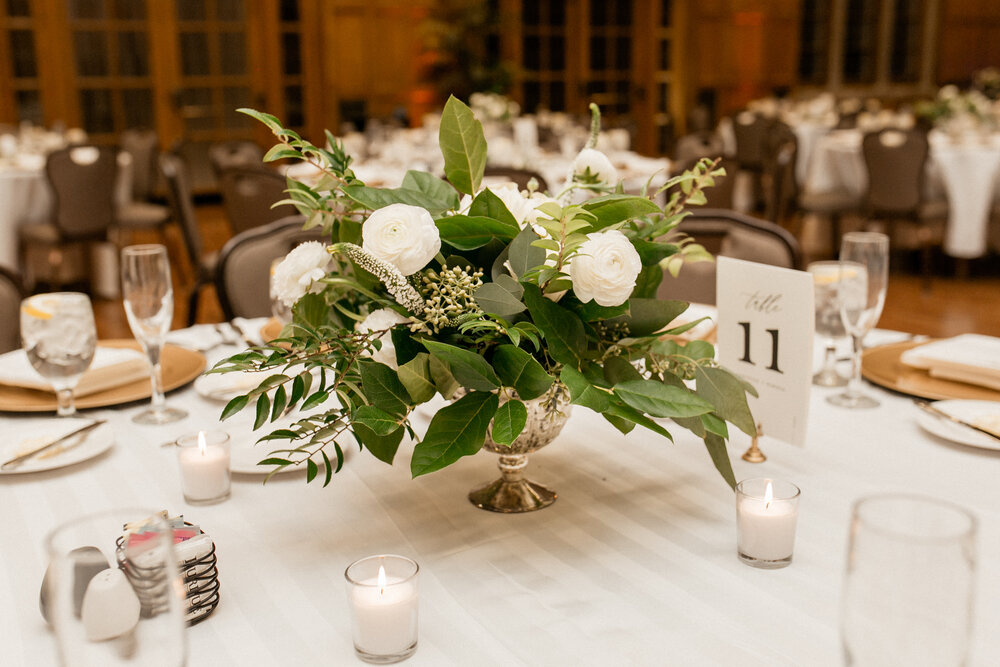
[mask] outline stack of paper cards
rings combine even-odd
[[[908,366],[926,370],[933,377],[982,386],[1000,391],[1000,338],[976,334],[965,334],[951,338],[933,342],[910,349],[902,354],[901,361]]]

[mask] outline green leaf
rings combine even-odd
[[[704,441],[713,463],[718,471],[734,491],[736,486],[736,481],[726,447],[726,443],[724,439],[718,435],[710,432],[706,434]]]
[[[541,238],[527,225],[514,239],[509,246],[507,262],[515,275],[519,278],[523,276],[530,270],[542,265],[546,258],[546,251],[532,244]]]
[[[384,436],[392,433],[401,426],[395,417],[376,407],[371,405],[362,405],[357,410],[352,419],[352,424],[363,424],[379,436]]]
[[[408,170],[402,182],[401,188],[421,192],[437,203],[440,210],[453,210],[459,208],[460,200],[457,191],[447,182],[428,172]]]
[[[507,319],[525,310],[527,306],[519,299],[523,293],[523,288],[509,276],[500,275],[497,281],[490,283],[485,283],[477,289],[474,295],[475,301],[484,312]],[[506,281],[500,282],[505,277]]]
[[[438,358],[446,363],[455,379],[463,386],[469,389],[483,391],[489,391],[499,388],[501,383],[493,369],[483,357],[469,350],[439,342],[427,340],[421,340],[423,344],[433,356]]]
[[[469,107],[453,96],[450,96],[443,109],[440,123],[439,140],[441,151],[445,161],[444,170],[447,179],[461,192],[473,195],[479,190],[486,164],[487,146],[481,123],[477,120]]]
[[[253,426],[253,430],[259,429],[263,424],[267,422],[270,410],[270,400],[266,394],[261,394],[258,399],[256,405],[256,418]]]
[[[325,391],[317,391],[304,400],[300,407],[301,411],[307,411],[321,404],[329,399],[329,392]]]
[[[511,399],[499,407],[493,419],[491,435],[494,442],[500,445],[510,446],[522,432],[527,420],[527,409],[521,401],[515,399]]]
[[[655,380],[634,380],[620,383],[613,388],[614,393],[628,405],[644,413],[659,417],[692,417],[713,411],[712,404],[690,391],[676,386],[669,386]]]
[[[487,187],[475,197],[470,207],[469,216],[481,216],[512,224],[515,228],[515,235],[520,229],[516,220],[503,201]]]
[[[318,466],[311,458],[307,460],[307,483],[313,481],[318,473]]]
[[[592,300],[574,309],[584,322],[591,322],[615,318],[627,313],[628,309],[628,302],[615,306],[606,307],[598,304]]]
[[[283,386],[278,386],[274,393],[272,401],[273,405],[271,410],[270,421],[275,421],[280,417],[287,404],[287,400],[286,391]]]
[[[431,378],[429,365],[430,355],[425,352],[421,352],[408,362],[399,367],[398,378],[403,385],[414,402],[419,404],[430,400],[436,392],[435,386]]]
[[[659,424],[637,410],[623,403],[615,396],[604,414],[633,422],[666,438],[672,441],[673,439],[670,433]]]
[[[302,157],[300,153],[294,149],[288,147],[283,144],[277,144],[267,151],[262,160],[264,162],[270,162],[282,159],[290,158],[291,159],[299,159]]]
[[[689,306],[684,301],[640,298],[634,298],[629,301],[630,307],[629,314],[624,317],[629,327],[630,335],[636,337],[649,336],[662,330]]]
[[[292,308],[295,319],[295,321],[315,328],[327,324],[330,310],[323,296],[319,294],[307,294],[299,298]]]
[[[612,385],[627,381],[638,380],[643,380],[642,376],[633,364],[626,358],[622,356],[608,357],[603,363],[603,374],[605,379]]]
[[[679,251],[679,247],[675,244],[669,243],[662,243],[636,239],[632,243],[639,255],[643,266],[647,266],[656,265],[665,258],[675,254]]]
[[[602,413],[602,416],[613,426],[622,433],[627,435],[635,428],[636,424],[630,420],[614,415],[607,413]]]
[[[462,457],[477,453],[484,443],[487,429],[498,408],[499,400],[495,393],[472,391],[451,405],[441,409],[433,418],[422,441],[415,446],[411,462],[411,475],[415,477],[439,470],[453,463]]]
[[[241,395],[230,400],[225,407],[219,420],[224,420],[239,412],[247,405],[249,398],[247,395]]]
[[[397,364],[405,364],[412,360],[416,355],[423,352],[423,347],[413,337],[410,331],[404,327],[395,327],[390,331],[390,335],[393,342]]]
[[[392,189],[371,187],[358,184],[352,184],[340,188],[349,198],[369,209],[376,210],[394,204],[400,203],[419,207],[428,211],[432,216],[441,214],[451,208],[443,205],[427,193],[406,188],[398,188]]]
[[[505,240],[512,240],[519,232],[519,228],[516,223],[503,221],[488,217],[456,215],[439,219],[435,221],[442,241],[459,250],[470,250],[482,247],[488,243],[494,238]]]
[[[536,285],[525,283],[524,298],[534,323],[543,334],[548,345],[548,352],[553,359],[565,365],[578,367],[587,345],[583,323],[575,314],[544,297]]]
[[[703,439],[706,435],[705,423],[700,419],[705,415],[701,415],[697,417],[689,417],[685,418],[679,417],[674,417],[673,421],[680,426],[690,431],[698,437]]]
[[[636,283],[630,298],[655,298],[663,278],[663,269],[658,265],[644,267],[640,272],[637,278]]]
[[[391,414],[400,415],[406,412],[411,402],[411,398],[395,372],[386,365],[369,360],[358,363],[363,387],[366,397],[371,404],[383,409]]]
[[[593,224],[594,229],[601,229],[631,219],[660,212],[659,206],[649,199],[640,196],[614,194],[595,198],[583,203],[581,207],[597,217],[597,222]]]
[[[728,429],[725,421],[714,414],[710,413],[700,415],[699,418],[707,431],[714,433],[725,439],[729,437]]]
[[[352,424],[352,429],[358,441],[372,453],[379,460],[391,465],[406,429],[399,429],[388,435],[380,436],[362,423]]]
[[[610,405],[610,398],[608,393],[596,388],[577,370],[569,366],[564,366],[560,375],[561,381],[570,389],[571,403],[585,407],[602,414]]]
[[[696,389],[698,394],[714,406],[714,412],[720,417],[730,422],[745,433],[752,436],[756,434],[755,422],[748,406],[743,382],[724,369],[698,366],[695,370]]]
[[[454,377],[446,363],[435,356],[430,356],[429,363],[429,369],[431,378],[439,393],[446,399],[450,399],[461,386]]]
[[[530,400],[539,397],[547,391],[555,379],[545,371],[541,364],[525,351],[513,345],[504,344],[498,347],[493,357],[493,366],[504,385],[515,389],[521,399]]]

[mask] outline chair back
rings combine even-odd
[[[679,231],[691,237],[715,256],[731,257],[785,268],[800,269],[802,265],[802,255],[800,247],[794,236],[778,225],[732,211],[707,209],[696,209],[677,226]],[[697,303],[716,304],[716,264],[712,262],[697,262],[683,265],[677,278],[665,275],[658,292],[658,297],[666,299],[681,299]]]
[[[764,181],[765,219],[781,222],[785,219],[794,207],[798,194],[795,172],[798,147],[798,139],[791,127],[779,120],[771,120],[768,126],[764,141],[763,169]]]
[[[922,202],[923,181],[929,150],[927,136],[923,131],[916,129],[903,130],[889,128],[866,134],[863,139],[862,150],[868,174],[868,188],[865,198],[865,206],[871,215],[902,215],[915,214]]]
[[[221,174],[224,169],[237,166],[262,169],[264,153],[256,143],[246,140],[236,140],[215,143],[210,146],[208,152],[209,160],[217,176]]]
[[[131,196],[132,200],[141,202],[149,199],[156,188],[158,174],[157,159],[159,140],[156,132],[152,130],[141,130],[131,129],[123,132],[120,138],[120,150],[132,156],[132,173]]]
[[[733,117],[733,128],[736,141],[736,158],[742,169],[757,171],[762,170],[765,154],[765,138],[770,123],[768,119],[749,111],[744,111]]]
[[[165,180],[168,200],[172,210],[174,218],[180,226],[191,265],[200,273],[203,262],[204,244],[195,213],[189,172],[185,162],[177,153],[165,152],[159,155],[160,170]]]
[[[270,316],[270,268],[273,261],[283,256],[300,243],[311,240],[327,241],[319,227],[303,230],[305,218],[299,215],[293,215],[238,234],[227,242],[220,253],[216,274],[216,289],[225,318],[242,317],[248,318]]]
[[[273,204],[287,198],[285,191],[287,187],[285,178],[276,172],[259,168],[229,167],[222,170],[220,176],[220,187],[224,208],[232,230],[235,234],[270,223],[294,213],[294,209],[287,205],[272,208]]]
[[[732,209],[736,175],[739,168],[738,162],[731,158],[720,158],[718,166],[726,170],[726,176],[716,177],[714,185],[703,190],[706,200],[705,207],[711,209]],[[671,174],[675,176],[693,168],[702,157],[695,157],[684,163],[679,163]]]
[[[94,239],[104,237],[115,219],[115,186],[118,167],[115,148],[82,145],[61,149],[49,154],[46,163],[46,174],[54,195],[54,222],[64,240]]]
[[[24,295],[23,289],[20,280],[12,273],[3,267],[0,267],[0,354],[20,348],[20,303]]]
[[[548,192],[548,183],[543,176],[537,172],[530,170],[511,167],[495,166],[487,166],[484,171],[484,179],[493,179],[511,181],[517,184],[519,189],[524,190],[528,188],[528,183],[532,178],[536,179],[538,186],[537,190],[540,192]]]
[[[723,155],[724,149],[722,140],[715,134],[711,132],[697,132],[682,136],[678,139],[675,150],[675,161],[684,164],[692,163],[702,157],[716,158]]]

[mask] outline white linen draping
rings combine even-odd
[[[944,243],[945,252],[954,257],[974,258],[985,254],[988,248],[987,237],[991,205],[1000,171],[1000,137],[981,138],[971,141],[956,142],[939,132],[932,132],[930,136],[932,156],[939,168],[938,172],[948,193],[949,207],[948,225]]]
[[[296,475],[274,478],[263,488],[260,477],[237,476],[230,501],[210,507],[188,507],[183,503],[174,452],[158,445],[179,434],[215,426],[220,404],[205,402],[189,387],[167,397],[191,412],[186,421],[162,427],[135,426],[129,419],[143,404],[91,412],[110,420],[118,442],[109,454],[75,467],[41,474],[0,477],[0,618],[5,666],[54,664],[54,643],[38,612],[38,587],[46,565],[43,538],[54,526],[80,513],[139,504],[182,512],[212,535],[217,545],[222,599],[214,616],[187,631],[190,666],[355,664],[342,573],[353,559],[378,552],[398,552],[415,558],[421,566],[419,648],[407,665],[564,665],[645,664],[840,665],[838,613],[851,503],[864,494],[886,491],[916,492],[944,498],[971,508],[979,518],[979,589],[972,665],[1000,665],[1000,557],[1000,454],[951,445],[920,430],[910,400],[872,388],[883,404],[875,410],[849,412],[826,404],[827,389],[813,391],[807,447],[799,449],[764,438],[767,462],[753,466],[738,459],[749,440],[740,433],[730,446],[737,477],[772,476],[799,484],[802,497],[794,564],[778,572],[751,569],[736,558],[734,497],[715,472],[699,440],[674,427],[675,444],[641,430],[624,437],[593,413],[578,408],[558,441],[531,458],[529,476],[558,490],[559,499],[551,508],[517,517],[476,510],[464,497],[472,487],[498,476],[494,457],[481,453],[438,473],[411,481],[408,469],[409,447],[404,444],[393,467],[357,451],[327,490]],[[3,414],[0,425],[9,434],[28,418]]]
[[[38,167],[10,166],[0,167],[0,265],[14,271],[18,271],[17,242],[17,229],[22,224],[43,220],[49,215],[52,205],[52,192],[45,179],[43,159]]]

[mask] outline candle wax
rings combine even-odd
[[[767,561],[776,561],[791,557],[793,552],[798,510],[791,504],[775,498],[768,507],[763,499],[740,498],[738,516],[739,551],[747,557]]]
[[[354,611],[354,641],[357,648],[367,653],[375,655],[390,655],[400,653],[412,646],[417,641],[417,618],[418,598],[416,585],[389,576],[384,587],[380,589],[375,578],[363,580],[351,590],[350,600]]]
[[[178,454],[185,496],[191,500],[211,500],[226,495],[230,488],[230,454],[222,447],[207,445],[203,453],[199,447],[182,448]]]

